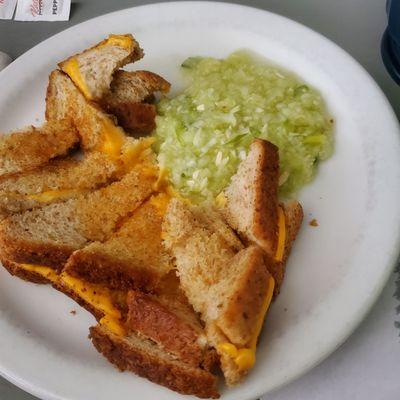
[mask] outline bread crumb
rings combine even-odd
[[[72,310],[71,309],[70,314],[75,315],[76,315],[77,311],[76,313],[76,310]]]
[[[319,226],[319,225],[316,219],[314,219],[316,218],[312,219],[309,223],[310,226],[315,227]]]

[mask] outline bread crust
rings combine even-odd
[[[57,65],[63,72],[67,72],[66,66],[72,59],[77,60],[79,67],[79,71],[87,85],[87,89],[90,94],[91,99],[97,101],[108,91],[111,83],[114,72],[128,63],[134,62],[142,58],[144,54],[138,43],[131,34],[119,35],[131,41],[128,48],[116,44],[109,44],[108,40],[115,35],[111,35],[99,43],[81,52],[71,56]],[[112,48],[114,52],[113,55],[104,57],[104,52],[109,52]],[[97,59],[97,63],[88,62],[88,56],[92,61]],[[100,69],[104,66],[104,70]],[[98,61],[99,57],[101,61]]]
[[[156,108],[154,104],[149,104],[154,101],[154,92],[168,93],[171,84],[160,76],[149,71],[125,71],[119,70],[114,73],[109,92],[101,99],[100,103],[106,112],[116,115],[119,125],[131,133],[137,135],[142,135],[151,133],[155,127]]]
[[[90,337],[96,349],[101,353],[112,363],[122,371],[128,370],[148,379],[151,381],[183,394],[195,395],[201,398],[219,398],[216,376],[202,369],[192,367],[189,365],[175,360],[170,357],[165,357],[161,358],[158,353],[145,350],[124,339],[113,334],[100,326],[90,327]]]
[[[220,330],[228,337],[229,341],[243,347],[248,347],[253,337],[259,333],[255,331],[259,318],[263,318],[263,304],[267,294],[268,287],[268,283],[270,275],[266,267],[264,253],[258,246],[250,246],[237,254],[232,262],[243,264],[242,270],[235,281],[232,288],[232,292],[228,297],[222,307],[222,311],[216,322]]]
[[[77,304],[85,309],[95,317],[98,322],[105,314],[100,310],[84,300],[79,296],[72,290],[67,286],[60,281],[59,282],[52,284],[53,288],[61,292],[76,302]]]
[[[124,263],[116,260],[103,254],[91,253],[78,250],[72,254],[65,266],[65,271],[72,275],[92,283],[103,283],[110,288],[119,289],[131,289],[152,290],[158,281],[159,276],[149,270],[136,268],[130,268],[130,264]]]
[[[33,271],[29,271],[20,266],[19,264],[12,261],[6,259],[2,259],[2,264],[5,269],[12,275],[29,282],[39,284],[51,284],[53,288],[61,292],[69,297],[82,307],[92,314],[98,321],[105,315],[102,311],[92,305],[83,299],[74,291],[66,285],[61,281],[53,282],[49,279],[40,274]],[[126,314],[126,310],[122,307],[118,307],[123,314]],[[114,303],[116,307],[119,304]]]
[[[156,115],[156,108],[154,104],[140,103],[121,102],[107,107],[106,111],[116,116],[119,125],[129,132],[136,135],[143,135],[150,134],[155,129],[156,125],[155,121]]]
[[[13,132],[9,135],[0,136],[0,176],[6,176],[23,171],[31,170],[45,164],[51,159],[66,154],[79,143],[79,136],[75,130],[61,121],[49,123],[45,123],[42,127],[36,128],[32,126],[19,131]]]
[[[278,148],[271,143],[260,139],[255,139],[253,146],[257,146],[261,148],[259,158],[260,174],[254,184],[255,199],[253,219],[253,226],[252,233],[255,240],[265,251],[271,255],[275,253],[277,244],[278,206],[278,191],[279,169],[279,161]]]
[[[39,274],[32,271],[28,271],[20,267],[19,264],[6,259],[2,259],[1,261],[4,268],[13,276],[15,276],[23,280],[34,283],[41,284],[45,284],[52,283],[48,279]]]
[[[191,326],[180,318],[171,310],[149,295],[136,291],[130,291],[127,298],[128,310],[127,326],[134,331],[139,333],[149,338],[159,344],[162,348],[168,352],[176,355],[183,361],[195,366],[201,365],[203,358],[203,351],[198,342],[199,336],[199,332],[195,331]]]
[[[221,211],[229,225],[238,232],[246,243],[254,243],[260,246],[271,257],[275,256],[278,232],[278,196],[279,162],[278,148],[271,143],[261,139],[255,139],[251,145],[247,158],[240,164],[237,172],[232,178],[231,184],[224,191],[227,201],[226,205]]]
[[[11,260],[17,263],[38,264],[51,267],[61,272],[61,270],[71,254],[76,249],[65,245],[55,245],[48,243],[41,243],[29,242],[14,236],[3,235],[0,227],[0,252],[4,258]]]

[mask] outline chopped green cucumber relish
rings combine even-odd
[[[185,90],[174,98],[161,100],[158,106],[156,137],[159,163],[168,170],[171,183],[182,195],[198,202],[216,197],[229,183],[239,164],[246,157],[250,144],[256,136],[278,145],[280,158],[280,197],[290,197],[313,178],[319,160],[323,160],[330,156],[333,148],[332,121],[326,112],[324,103],[319,93],[288,72],[261,62],[249,53],[239,50],[224,59],[189,57],[182,65],[188,84]]]

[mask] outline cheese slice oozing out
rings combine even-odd
[[[84,79],[81,73],[78,61],[74,56],[64,63],[62,67],[63,71],[67,74],[78,88],[88,100],[92,100],[92,96]]]
[[[49,280],[50,282],[55,283],[58,281],[59,275],[54,269],[49,267],[40,265],[32,264],[19,264],[20,267],[27,271],[36,273],[37,274]]]
[[[282,261],[284,253],[286,241],[286,227],[285,214],[283,209],[282,206],[278,206],[278,234],[277,249],[275,255],[275,261],[279,261],[278,262]]]
[[[145,158],[145,156],[149,151],[151,154],[151,146],[155,141],[155,137],[150,137],[148,138],[144,138],[136,141],[124,147],[123,152],[121,156],[121,160],[123,164],[126,171],[130,171],[139,161],[141,161],[142,157]]]
[[[257,340],[262,328],[264,319],[270,305],[272,299],[275,283],[274,279],[270,275],[268,282],[268,289],[262,305],[260,314],[254,330],[254,334],[247,348],[242,348],[238,349],[233,343],[227,342],[220,343],[217,347],[217,351],[221,354],[225,354],[231,357],[240,370],[248,370],[254,366],[256,359],[255,355],[256,351]]]
[[[122,47],[128,50],[131,50],[133,46],[133,42],[132,38],[128,35],[121,35],[111,34],[106,40],[105,42],[101,44],[101,46],[105,46],[112,45]]]
[[[51,190],[36,194],[27,195],[26,197],[29,199],[34,200],[45,203],[48,202],[58,199],[62,199],[67,198],[81,194],[85,192],[85,190],[79,189],[62,189],[58,190]]]
[[[53,269],[46,266],[31,264],[19,264],[21,268],[27,271],[33,272],[42,276],[54,284],[61,283],[78,295],[82,299],[96,309],[104,313],[104,317],[100,319],[100,324],[105,325],[114,333],[118,335],[125,335],[126,331],[121,321],[121,312],[114,306],[110,289],[98,284],[94,284],[86,282],[71,276],[64,272],[59,274]]]
[[[102,141],[99,146],[100,151],[107,154],[112,157],[118,158],[120,155],[121,149],[125,139],[124,131],[120,127],[116,126],[112,120],[108,118],[104,118],[102,122],[102,131],[101,133],[102,137]]]

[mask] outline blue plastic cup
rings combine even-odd
[[[384,64],[392,79],[400,86],[400,0],[388,0],[386,4],[386,9],[388,17],[388,26],[383,35],[381,43],[381,53]]]

